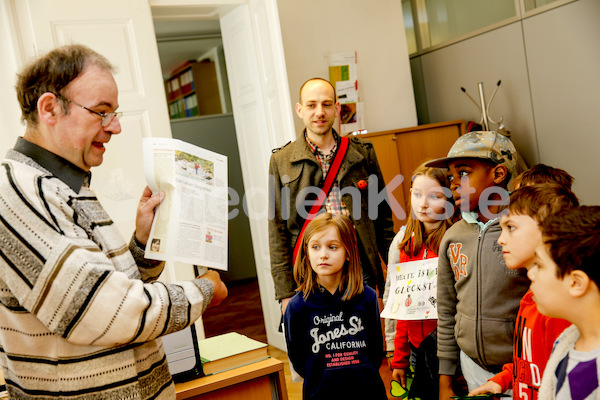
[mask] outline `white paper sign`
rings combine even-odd
[[[437,319],[437,279],[438,257],[427,259],[390,265],[390,287],[389,296],[381,317],[390,319],[407,320]]]

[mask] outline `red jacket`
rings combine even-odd
[[[504,364],[502,371],[490,379],[501,386],[503,392],[512,387],[513,391],[513,399],[524,400],[536,400],[545,367],[551,353],[554,342],[563,330],[572,324],[567,321],[560,319],[547,317],[539,313],[537,306],[533,299],[533,293],[529,289],[520,302],[520,307],[517,315],[513,345],[513,363]]]
[[[396,331],[394,341],[394,355],[391,364],[392,368],[397,369],[408,369],[411,350],[410,344],[417,349],[424,338],[428,336],[437,326],[437,320],[432,319],[426,320],[397,320]],[[430,250],[425,251],[423,247],[420,252],[414,257],[409,256],[403,251],[400,252],[399,263],[432,258],[436,258],[437,254]],[[395,260],[389,260],[390,264]]]

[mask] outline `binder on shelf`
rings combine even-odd
[[[191,67],[188,68],[191,68],[184,72],[180,75],[181,85],[181,95],[185,96],[192,92],[193,88],[192,81],[193,81]]]
[[[188,117],[198,116],[199,114],[197,100],[196,96],[192,94],[184,98],[185,104],[185,116]]]
[[[184,98],[185,112],[184,111],[185,117],[190,117],[192,116],[191,103],[191,96],[189,96]]]
[[[171,96],[171,100],[173,100],[179,97],[180,93],[179,78],[175,77],[171,79],[170,78],[169,82],[171,86],[171,90],[170,94]]]
[[[199,114],[199,112],[197,98],[196,96],[191,96],[191,103],[192,115],[194,116],[198,116]]]
[[[182,118],[185,117],[185,108],[184,99],[181,98],[169,104],[169,109],[170,117],[174,119],[178,118]]]
[[[180,118],[186,117],[185,116],[185,100],[182,98],[178,100],[179,108],[179,114]]]

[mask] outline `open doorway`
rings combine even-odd
[[[270,266],[265,198],[268,194],[268,164],[272,149],[280,146],[295,138],[291,103],[276,0],[253,0],[241,3],[234,0],[224,0],[217,3],[208,0],[164,1],[151,1],[151,13],[153,21],[190,21],[203,22],[207,20],[219,21],[224,53],[227,58],[227,68],[234,120],[246,197],[239,199],[238,209],[249,217],[257,276],[259,284],[261,304],[266,328],[268,343],[280,349],[285,349],[285,341],[279,329],[281,316],[281,310],[275,296]]]
[[[155,20],[154,23],[163,79],[166,83],[181,65],[188,62],[214,62],[219,91],[220,113],[192,117],[172,118],[170,122],[173,137],[224,155],[228,156],[228,183],[230,188],[242,198],[245,191],[243,183],[237,137],[234,124],[220,28],[218,20]],[[234,331],[266,343],[267,339],[261,303],[249,222],[245,212],[240,212],[234,217],[229,219],[228,234],[229,238],[228,271],[219,271],[229,290],[229,296],[221,305],[207,310],[202,317],[206,337]]]

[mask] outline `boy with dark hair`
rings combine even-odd
[[[523,186],[528,186],[536,184],[549,183],[556,183],[564,186],[570,190],[572,189],[572,185],[574,178],[564,170],[543,164],[537,164],[516,177],[513,183],[515,190]]]
[[[573,324],[562,333],[556,341],[545,371],[539,393],[539,399],[600,399],[599,383],[600,379],[600,290],[600,206],[582,206],[564,210],[547,218],[541,225],[542,239],[535,252],[536,256],[534,264],[528,272],[534,297],[540,311],[550,317],[566,319]]]
[[[512,388],[514,400],[536,400],[543,372],[554,342],[558,336],[570,323],[562,319],[550,318],[540,314],[533,298],[533,294],[529,289],[521,301],[514,333],[513,362],[504,365],[502,371],[469,394],[474,395],[486,393],[502,393]],[[578,206],[578,199],[568,188],[558,184],[539,184],[531,186],[524,186],[511,194],[508,214],[499,220],[503,231],[497,242],[502,246],[504,259],[509,269],[530,268],[535,257],[535,249],[541,239],[541,232],[538,224],[545,220],[548,216],[566,208]]]
[[[454,202],[461,208],[463,219],[452,226],[446,233],[440,246],[438,272],[438,348],[440,383],[440,399],[448,399],[453,396],[452,381],[458,369],[459,363],[470,390],[475,389],[501,370],[503,365],[511,361],[514,326],[520,300],[525,293],[529,284],[524,272],[507,269],[503,259],[501,248],[497,242],[501,231],[497,217],[508,198],[507,185],[515,169],[517,161],[516,149],[508,138],[496,132],[470,132],[458,138],[450,150],[447,157],[429,162],[425,166],[449,168]]]

